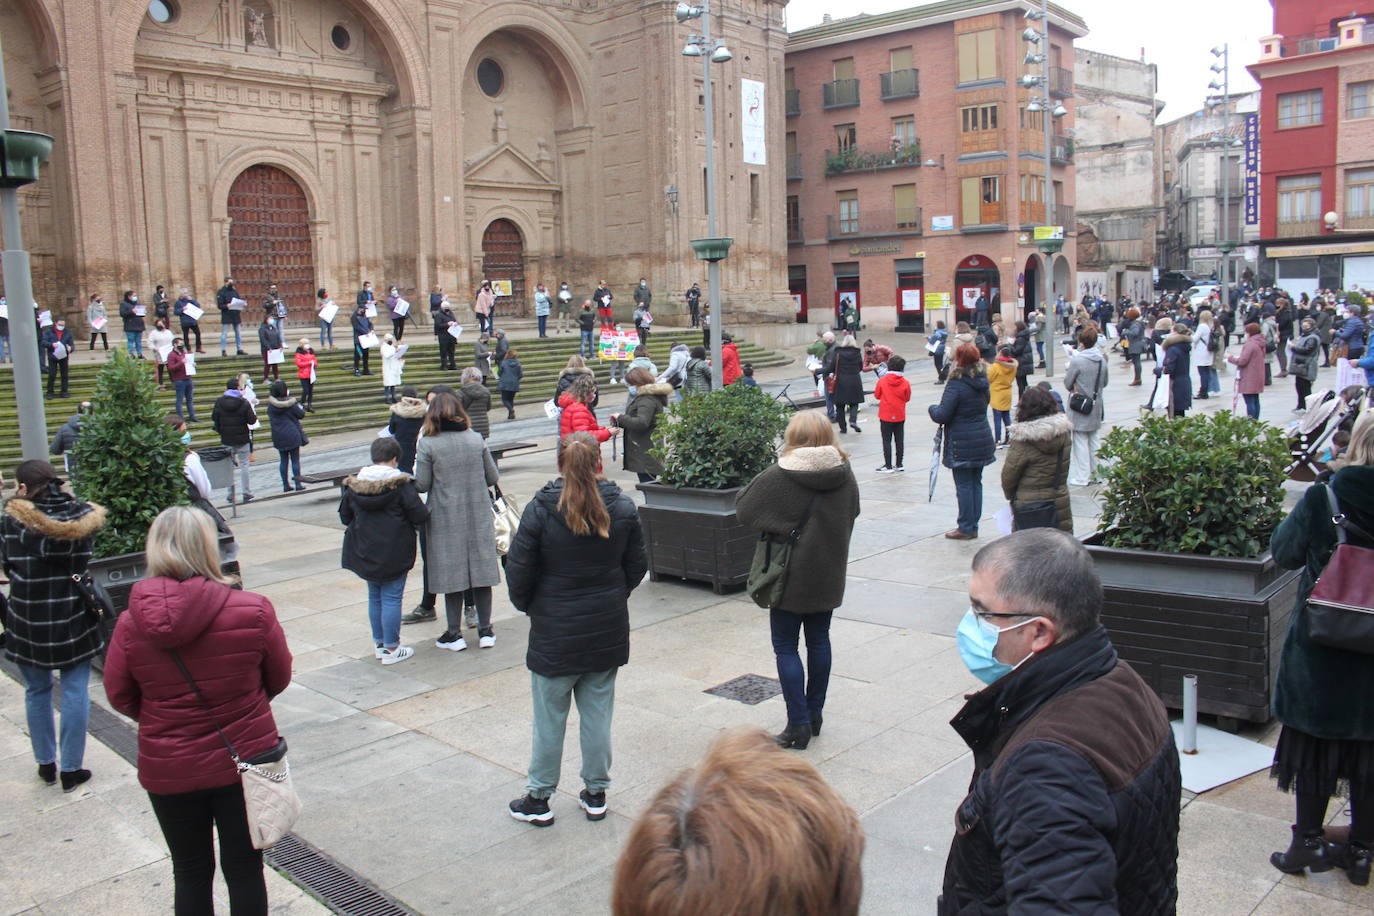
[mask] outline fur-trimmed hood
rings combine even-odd
[[[1193,343],[1193,336],[1186,328],[1175,325],[1174,329],[1164,340],[1162,345],[1167,348],[1176,344],[1184,343],[1190,345]]]
[[[423,399],[405,396],[401,396],[401,400],[391,407],[391,413],[406,419],[418,419],[423,417],[427,410],[427,404]]]
[[[27,530],[51,539],[74,542],[93,537],[104,527],[106,520],[106,509],[96,504],[82,502],[64,494],[65,500],[44,500],[42,505],[23,497],[11,497],[4,505],[4,513]]]
[[[560,380],[566,376],[572,376],[585,375],[594,377],[594,373],[592,369],[585,367],[569,367],[563,369],[559,375]]]
[[[779,458],[778,466],[788,478],[809,489],[825,491],[836,489],[852,478],[847,459],[839,449],[833,446],[800,447]]]
[[[655,382],[636,387],[635,392],[635,396],[660,396],[666,398],[672,395],[674,390],[672,385],[665,383]]]
[[[1014,442],[1021,442],[1045,452],[1053,452],[1062,447],[1062,440],[1071,436],[1072,428],[1068,417],[1062,413],[1056,413],[1026,421],[1013,423],[1009,429],[1008,436]]]
[[[342,485],[361,496],[380,495],[397,488],[406,482],[412,479],[411,475],[400,471],[385,476],[364,474],[369,468],[365,468],[358,475],[346,477]]]
[[[274,397],[269,396],[268,401],[269,405],[280,410],[287,410],[297,404],[297,398],[293,397],[289,397],[284,400],[280,400]]]

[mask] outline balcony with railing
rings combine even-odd
[[[1352,229],[1365,230],[1374,229],[1374,214],[1366,213],[1346,213],[1341,216],[1339,223],[1340,227],[1344,229]]]
[[[880,73],[880,94],[882,99],[887,100],[914,97],[919,96],[919,71],[915,69],[904,69]]]
[[[800,216],[788,217],[786,224],[788,245],[804,243],[803,226],[803,218]]]
[[[1051,96],[1059,98],[1067,98],[1073,96],[1073,71],[1067,68],[1052,66],[1050,72],[1049,92]]]
[[[909,143],[895,141],[887,146],[875,147],[854,147],[826,150],[825,175],[830,176],[852,172],[872,171],[921,165],[919,140]]]
[[[999,201],[983,202],[979,205],[978,222],[961,221],[961,230],[970,232],[999,230],[1005,228],[1007,224],[1005,203]]]
[[[1020,202],[1020,222],[1023,227],[1029,227],[1039,225],[1055,225],[1062,226],[1066,233],[1075,232],[1074,209],[1071,205],[1056,204],[1053,209],[1052,222],[1047,223],[1044,203],[1040,201],[1024,201]]]
[[[1313,219],[1289,220],[1280,219],[1276,225],[1276,237],[1297,237],[1316,236],[1321,234],[1321,221],[1318,217]]]
[[[786,174],[787,180],[797,180],[802,178],[801,154],[794,153],[786,156]]]
[[[785,113],[787,117],[795,116],[800,114],[800,89],[785,89]]]
[[[831,214],[827,216],[827,236],[828,240],[917,235],[922,235],[922,210],[919,206],[907,208],[865,211],[852,217],[842,217]]]
[[[828,109],[857,106],[860,101],[860,81],[856,79],[842,79],[822,84],[823,96],[823,108]]]
[[[1072,162],[1074,154],[1074,139],[1061,135],[1056,135],[1051,138],[1051,161],[1060,164],[1068,164]]]
[[[997,152],[1006,150],[1006,144],[1005,131],[1001,128],[973,131],[960,132],[959,151],[961,155],[973,154],[987,152]]]

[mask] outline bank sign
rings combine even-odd
[[[1245,192],[1244,205],[1245,217],[1244,221],[1247,226],[1258,225],[1259,218],[1259,121],[1257,112],[1245,115],[1244,128],[1244,170]]]

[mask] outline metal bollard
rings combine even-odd
[[[1197,748],[1197,676],[1192,674],[1183,675],[1183,699],[1182,742],[1180,749],[1181,753],[1193,755],[1198,753]]]

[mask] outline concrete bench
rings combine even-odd
[[[341,487],[345,479],[357,473],[359,467],[349,467],[323,471],[318,471],[301,475],[300,481],[305,484],[316,484],[327,483]],[[497,465],[507,453],[539,447],[535,442],[515,442],[487,447]]]

